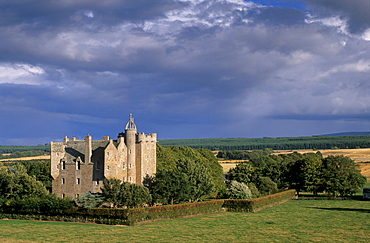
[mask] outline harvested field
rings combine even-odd
[[[42,155],[40,156],[27,157],[15,158],[1,159],[0,162],[11,161],[27,160],[31,160],[44,159],[50,159],[50,155]]]

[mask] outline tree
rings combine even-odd
[[[208,169],[201,163],[183,159],[176,162],[175,168],[158,169],[157,173],[151,189],[155,202],[166,204],[170,204],[188,202],[193,202],[198,201],[205,197],[209,196],[213,192],[214,186],[211,175],[209,173]]]
[[[16,200],[24,198],[35,197],[40,197],[49,194],[42,182],[36,180],[36,178],[25,173],[26,170],[24,166],[20,164],[16,164],[16,165],[8,168],[8,170],[4,168],[0,169],[0,193],[1,197],[9,199],[14,199]]]
[[[42,182],[45,186],[47,190],[51,192],[52,186],[52,179],[50,171],[50,160],[32,160],[28,161],[23,161],[19,163],[23,165],[24,165],[26,169],[26,173],[31,176],[35,176],[37,180]]]
[[[362,176],[356,165],[354,161],[348,157],[342,156],[329,156],[323,160],[323,169],[324,187],[327,192],[332,195],[336,196],[338,195],[343,196],[347,196],[352,195],[361,187],[366,183],[366,177]]]
[[[256,176],[255,169],[248,163],[241,163],[236,166],[236,167],[229,170],[229,172],[225,175],[226,179],[231,181],[233,180],[247,184],[253,181],[253,177]]]
[[[322,159],[319,157],[311,156],[307,156],[305,159],[299,160],[291,167],[291,187],[295,188],[298,194],[302,190],[315,193],[316,196],[318,192],[323,190],[323,185],[322,168],[323,170]]]
[[[105,201],[110,203],[114,206],[112,207],[119,207],[123,206],[121,203],[121,180],[115,178],[109,179],[104,178],[103,181],[103,186],[101,189],[102,193],[102,197],[103,195]]]
[[[277,192],[278,191],[277,186],[278,185],[274,182],[268,177],[258,177],[255,181],[254,183],[256,186],[261,196],[272,194]]]
[[[151,197],[148,189],[144,186],[127,182],[122,182],[121,180],[114,178],[110,179],[103,179],[103,187],[101,188],[102,196],[106,202],[112,203],[113,207],[126,207],[130,208],[135,207],[142,206],[151,202]]]
[[[76,201],[77,205],[78,206],[83,208],[87,208],[87,209],[99,207],[104,201],[104,199],[101,193],[95,193],[87,192],[86,191],[85,196],[78,196]]]
[[[228,184],[226,192],[228,198],[233,199],[251,199],[252,197],[252,193],[248,186],[244,183],[238,182],[234,180],[229,182]]]

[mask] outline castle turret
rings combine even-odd
[[[125,127],[125,139],[127,147],[127,180],[132,183],[136,182],[136,137],[137,129],[133,119],[132,114],[130,114],[130,118]]]

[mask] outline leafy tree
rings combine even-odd
[[[233,180],[228,183],[228,184],[226,192],[228,198],[233,199],[251,199],[252,197],[252,193],[248,186],[244,183]]]
[[[234,180],[243,183],[247,184],[253,181],[253,177],[256,176],[255,169],[248,163],[241,163],[237,165],[236,166],[235,168],[231,168],[227,174],[225,175],[226,179],[231,181]]]
[[[121,180],[114,178],[110,179],[103,179],[103,186],[101,189],[104,200],[110,203],[115,207],[126,207],[130,208],[133,207],[142,206],[151,202],[151,197],[147,188],[141,185],[129,183],[129,182],[122,182]]]
[[[209,196],[213,192],[214,186],[211,176],[206,166],[201,163],[188,160],[178,160],[174,168],[160,169],[158,170],[153,184],[151,189],[153,194],[154,201],[166,204],[170,204],[188,202],[193,202],[198,201],[205,197]]]
[[[348,157],[342,156],[329,156],[323,160],[323,169],[324,187],[326,191],[330,194],[335,196],[339,194],[341,196],[345,196],[352,195],[361,187],[366,183],[366,178],[360,174],[354,161]]]
[[[302,190],[315,193],[316,196],[318,192],[323,190],[323,182],[322,171],[323,167],[322,163],[322,159],[318,157],[307,156],[304,160],[298,160],[291,168],[291,184],[293,188],[295,188],[298,194]]]
[[[28,161],[24,161],[20,162],[26,169],[26,173],[31,176],[35,176],[37,180],[42,182],[49,191],[51,192],[52,186],[52,179],[50,171],[50,160],[30,160]]]
[[[277,184],[274,182],[268,177],[258,177],[254,182],[261,196],[272,194],[277,192],[278,191]]]
[[[116,178],[108,179],[104,178],[103,181],[103,186],[101,189],[102,193],[102,197],[103,195],[105,201],[110,203],[114,206],[112,207],[118,207],[123,206],[121,203],[121,185],[122,181]]]
[[[214,198],[220,193],[225,192],[225,184],[223,180],[223,173],[222,166],[218,162],[211,150],[202,148],[198,149],[182,146],[171,146],[163,147],[158,144],[157,147],[157,171],[162,171],[171,170],[175,168],[179,160],[183,160],[196,161],[196,163],[203,164],[207,169],[211,177],[214,188],[212,195]]]
[[[26,170],[24,166],[20,164],[16,164],[15,166],[9,167],[8,170],[4,168],[0,169],[0,193],[1,197],[11,199],[17,199],[33,197],[39,197],[50,194],[49,193],[41,182],[36,180],[36,178],[25,173]]]
[[[127,182],[123,182],[121,185],[122,190],[121,191],[121,195],[122,205],[123,205],[129,208],[139,207],[150,203],[152,200],[151,196],[149,192],[149,189],[141,185]]]

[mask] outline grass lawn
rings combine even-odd
[[[147,241],[154,242],[312,242],[316,241],[323,242],[369,242],[370,230],[370,201],[340,200],[295,200],[287,203],[263,210],[256,213],[217,213],[185,218],[144,223],[136,226],[115,226],[75,223],[27,221],[19,220],[0,220],[0,242],[143,242]]]

